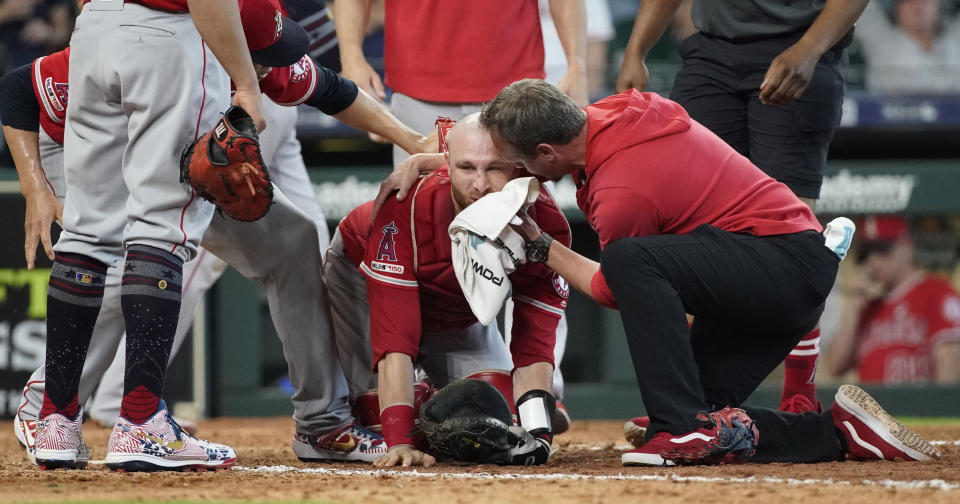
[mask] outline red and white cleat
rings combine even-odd
[[[650,420],[648,416],[643,416],[639,417],[635,417],[624,423],[624,436],[629,443],[635,447],[640,448],[645,442],[645,436]]]
[[[386,454],[389,449],[383,437],[365,428],[356,422],[353,422],[331,433],[319,434],[295,433],[292,446],[295,454],[300,460],[306,462],[329,461],[355,461],[372,462]]]
[[[676,435],[666,431],[658,433],[641,446],[622,455],[622,465],[627,466],[645,465],[650,466],[663,466],[729,463],[745,461],[755,453],[758,436],[758,432],[749,416],[742,410],[728,407],[720,411],[698,415],[698,419],[710,424],[689,433]]]
[[[86,467],[90,457],[89,450],[82,437],[82,409],[73,420],[57,413],[50,414],[46,417],[35,422],[33,432],[31,432],[29,421],[23,421],[20,425],[24,436],[28,459],[45,470],[62,468],[67,469],[82,469]],[[31,439],[33,443],[33,449],[31,455]]]
[[[122,417],[118,417],[109,441],[105,464],[110,469],[126,472],[143,471],[158,471],[213,470],[230,468],[236,461],[237,456],[234,450],[227,446],[196,438],[187,433],[173,418],[167,410],[165,402],[161,401],[158,411],[143,424],[135,424]]]
[[[918,434],[905,426],[887,413],[867,392],[854,385],[842,385],[838,391],[830,411],[834,424],[844,435],[848,448],[847,458],[853,460],[927,461],[941,458],[940,452]]]

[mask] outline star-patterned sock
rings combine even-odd
[[[58,253],[51,269],[47,297],[47,336],[45,366],[46,377],[44,396],[40,419],[57,412],[73,420],[78,413],[78,387],[87,351],[102,302],[107,266],[99,261],[79,254]]]
[[[165,373],[177,326],[181,300],[181,290],[182,260],[176,256],[157,248],[143,245],[132,245],[128,249],[124,266],[121,291],[121,304],[127,331],[124,394],[121,405],[121,416],[136,424],[145,423],[157,410],[163,391]]]

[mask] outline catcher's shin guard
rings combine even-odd
[[[512,415],[516,417],[517,413],[513,396],[513,380],[510,372],[502,370],[482,370],[464,377],[466,378],[477,379],[488,383],[494,386],[504,397],[510,406]]]

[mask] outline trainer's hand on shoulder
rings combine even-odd
[[[242,107],[251,117],[256,125],[257,129],[261,132],[265,130],[267,126],[266,120],[262,109],[261,94],[259,88],[251,89],[238,87],[233,97],[233,104]]]
[[[411,156],[402,162],[381,184],[371,212],[371,223],[380,209],[394,191],[397,201],[404,201],[420,176],[440,168],[444,162],[444,155],[436,153],[422,153]]]
[[[777,105],[788,104],[801,96],[810,83],[821,54],[802,39],[776,57],[771,63],[760,86],[759,100],[765,105]]]
[[[54,221],[62,223],[63,206],[53,194],[47,191],[40,191],[26,197],[26,209],[24,226],[25,232],[25,240],[24,245],[25,257],[28,270],[35,267],[36,253],[38,242],[42,245],[47,256],[51,261],[55,259],[51,237],[51,226]]]
[[[417,466],[430,467],[437,461],[434,457],[430,455],[420,451],[409,445],[398,445],[390,448],[387,454],[373,462],[373,466],[382,468],[387,467],[391,467],[399,465],[403,467]]]
[[[615,89],[617,93],[621,93],[629,89],[634,88],[642,92],[646,90],[649,79],[649,72],[643,59],[625,57],[622,63],[620,73],[617,80]]]
[[[352,81],[362,88],[369,94],[377,100],[382,102],[386,97],[384,87],[381,79],[379,75],[365,59],[358,61],[341,61],[342,69],[341,76]]]

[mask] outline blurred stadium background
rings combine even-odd
[[[825,221],[836,215],[856,216],[873,213],[896,213],[907,217],[912,224],[919,265],[960,284],[960,78],[949,89],[883,93],[871,90],[867,80],[869,65],[863,46],[855,42],[848,52],[846,71],[847,90],[841,127],[834,140],[817,214]],[[168,396],[178,416],[284,416],[291,412],[284,360],[261,289],[231,270],[219,281],[197,313],[192,339],[176,359],[168,380]],[[28,374],[43,362],[45,294],[49,263],[27,272],[22,255],[23,204],[10,156],[0,145],[0,226],[4,244],[0,251],[0,418],[13,415]],[[574,293],[568,311],[570,334],[562,367],[567,383],[565,402],[574,418],[627,418],[643,412],[618,315]],[[331,230],[346,212],[375,195],[380,180],[390,171],[390,147],[370,141],[365,134],[343,125],[313,109],[301,108],[298,127],[304,157]],[[607,11],[610,30],[602,29],[591,49],[592,99],[611,94],[638,4],[637,0],[601,0]],[[868,388],[894,414],[916,416],[960,416],[960,384],[920,384]],[[664,36],[649,58],[651,89],[667,96],[680,63],[675,37]],[[598,257],[597,240],[574,203],[572,183],[558,186],[558,199],[572,224],[575,249],[591,257]],[[942,0],[940,20],[944,36],[951,36],[953,47],[960,47],[959,1]],[[844,308],[841,296],[832,297],[823,321],[824,349]],[[775,373],[754,397],[754,402],[776,406],[782,375]],[[382,63],[382,34],[372,30],[367,41],[367,54],[372,64]],[[819,373],[821,399],[828,399],[841,379]],[[854,265],[846,261],[838,285]],[[960,50],[955,50],[952,65],[960,68]],[[944,67],[944,71],[953,76],[960,71]],[[890,72],[906,71],[888,66]],[[891,3],[875,0],[887,8]]]

